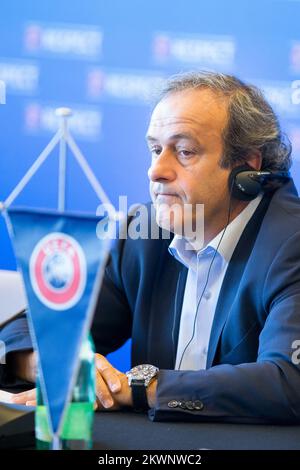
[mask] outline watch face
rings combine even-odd
[[[144,365],[139,365],[133,368],[128,372],[127,371],[127,376],[132,380],[141,380],[145,381],[145,385],[149,385],[148,384],[153,377],[157,374],[158,368],[152,365],[146,364],[142,364]]]

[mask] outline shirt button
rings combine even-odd
[[[189,410],[194,410],[194,403],[191,401],[187,401],[186,404],[186,408]]]
[[[210,291],[209,291],[205,293],[204,293],[203,297],[207,300],[209,300],[210,299],[212,295]]]
[[[175,400],[170,400],[172,401],[168,402],[168,407],[171,408],[176,408],[179,404],[179,402]]]
[[[194,403],[194,409],[198,411],[201,411],[204,407],[204,405],[202,401],[198,400],[197,399]]]
[[[186,409],[186,402],[184,401],[180,401],[179,404],[180,408],[185,409]]]

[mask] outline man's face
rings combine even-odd
[[[147,134],[147,139],[152,158],[151,165],[148,173],[150,180],[150,191],[152,199],[156,207],[156,216],[158,224],[165,228],[166,208],[174,204],[179,205],[182,210],[185,204],[191,204],[193,208],[197,204],[204,204],[205,222],[205,229],[221,219],[226,221],[228,209],[228,177],[230,170],[221,168],[219,164],[223,149],[222,133],[227,123],[227,102],[207,89],[191,89],[174,93],[169,95],[159,102],[153,112]],[[178,233],[175,226],[171,220],[171,231]],[[187,222],[183,214],[181,221],[182,225]]]

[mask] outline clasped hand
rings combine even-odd
[[[105,357],[99,354],[95,354],[96,378],[96,399],[95,408],[98,409],[117,410],[123,407],[132,406],[132,399],[131,390],[128,383],[126,374],[123,373],[114,368]],[[13,397],[12,402],[16,404],[25,404],[29,406],[36,406],[36,389],[33,389],[17,394]],[[30,354],[35,355],[35,352]],[[33,360],[31,356],[31,361]]]

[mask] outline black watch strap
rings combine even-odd
[[[139,412],[148,411],[149,409],[146,390],[147,388],[143,380],[140,380],[132,379],[131,383],[132,395],[133,403],[133,407],[136,412]]]

